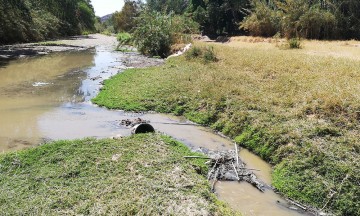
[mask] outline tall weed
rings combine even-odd
[[[196,59],[201,59],[206,63],[214,62],[218,61],[218,59],[215,52],[213,47],[212,46],[204,47],[201,48],[196,46],[193,46],[192,48],[185,53],[185,57],[187,60]]]
[[[290,49],[300,49],[301,47],[301,43],[300,39],[296,38],[292,38],[288,40],[288,44]]]

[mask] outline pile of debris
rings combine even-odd
[[[228,181],[245,181],[251,184],[263,193],[265,190],[265,184],[259,180],[256,176],[252,171],[253,169],[249,169],[245,167],[245,165],[239,158],[236,150],[229,150],[231,151],[211,152],[210,155],[209,160],[207,163],[210,168],[208,175],[208,179],[213,181],[213,185],[212,189],[214,190],[215,183],[219,180]]]
[[[152,125],[148,124],[150,123],[150,121],[144,120],[140,118],[137,118],[132,120],[128,119],[122,120],[120,124],[130,128],[132,128],[132,134],[146,133],[150,133],[155,132],[155,130]]]
[[[207,151],[206,153],[209,157],[193,156],[185,156],[185,158],[196,158],[209,159],[206,163],[209,166],[208,179],[213,181],[212,186],[212,191],[215,192],[215,185],[217,181],[245,181],[251,184],[263,193],[267,187],[271,189],[271,186],[267,185],[257,178],[257,176],[251,171],[261,171],[256,169],[250,169],[245,167],[245,162],[241,161],[238,155],[238,151],[237,144],[235,144],[235,150],[221,151]]]
[[[137,118],[132,120],[128,119],[121,120],[121,123],[120,124],[125,126],[128,127],[134,127],[136,125],[141,124],[145,124],[150,123],[150,121],[139,118]]]

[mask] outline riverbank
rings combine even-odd
[[[233,47],[228,44],[212,44],[220,62],[205,64],[201,61],[195,59],[188,61],[183,57],[169,59],[164,66],[144,69],[131,69],[105,82],[103,90],[93,101],[98,104],[109,108],[136,111],[144,111],[151,110],[185,116],[191,120],[209,126],[235,139],[236,142],[250,149],[274,165],[273,184],[283,194],[297,200],[340,215],[358,215],[360,207],[359,166],[359,106],[360,102],[359,75],[360,62],[345,56],[335,57],[325,55],[317,56],[298,50],[282,50],[273,45],[268,46],[265,53],[263,46]],[[196,43],[199,47],[207,46],[207,43]]]
[[[166,136],[155,134],[130,136],[118,140],[108,139],[102,140],[88,139],[69,141],[60,141],[20,151],[0,155],[0,207],[4,210],[1,215],[33,214],[110,215],[131,215],[135,214],[146,215],[232,215],[237,214],[218,201],[210,191],[210,186],[206,179],[201,175],[207,172],[207,168],[201,159],[186,160],[183,156],[194,155],[200,155],[192,152],[184,145]]]
[[[185,160],[182,156],[194,154],[186,147],[161,135],[125,138],[120,140],[97,140],[93,139],[51,142],[48,140],[71,139],[91,136],[99,138],[113,136],[118,139],[129,134],[130,130],[120,126],[118,120],[130,117],[126,113],[106,110],[92,105],[87,101],[96,94],[102,81],[127,66],[140,67],[162,64],[163,60],[149,58],[133,53],[124,54],[112,52],[115,46],[106,43],[91,50],[85,51],[64,52],[41,57],[31,57],[10,62],[1,69],[0,73],[5,79],[0,83],[2,102],[0,119],[2,123],[0,141],[0,149],[13,152],[0,154],[0,207],[4,215],[25,214],[129,214],[141,214],[158,215],[163,214],[186,215],[230,215],[237,214],[219,202],[211,192],[209,184],[202,174],[206,172],[203,159],[200,164],[192,160]],[[172,122],[168,117],[153,117],[158,123],[153,125],[157,128],[158,124]],[[38,147],[29,147],[38,144],[38,136],[48,143]],[[28,150],[14,151],[23,148]]]
[[[68,52],[76,52],[88,50],[100,46],[104,49],[114,51],[118,43],[116,37],[99,34],[92,34],[87,36],[75,36],[68,39],[50,41],[34,43],[26,43],[22,44],[8,45],[0,46],[0,66],[5,64],[10,60],[21,58],[25,58],[44,55],[47,55],[51,53]],[[163,64],[163,59],[151,59],[138,53],[134,52],[128,52],[122,60],[122,64],[127,67],[141,68],[159,65]]]

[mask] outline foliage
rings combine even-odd
[[[338,58],[342,50],[353,50],[353,47],[343,47],[343,43],[327,42],[325,48],[314,42],[305,49],[281,50],[269,44],[241,43],[238,48],[229,47],[235,43],[231,42],[225,45],[214,45],[214,49],[221,60],[214,64],[204,64],[198,61],[187,61],[185,57],[171,58],[163,66],[144,69],[130,69],[105,82],[104,88],[94,100],[95,103],[112,108],[141,111],[152,110],[159,112],[168,112],[184,115],[194,121],[211,127],[233,138],[239,143],[275,165],[274,184],[281,192],[290,197],[340,215],[359,215],[360,188],[358,184],[360,180],[360,144],[359,115],[360,93],[359,86],[360,78],[358,73],[360,66],[358,48],[354,54],[355,60],[346,57]],[[332,55],[336,52],[337,58],[321,55],[313,56],[313,50],[323,54],[325,49]],[[207,47],[205,43],[197,43],[196,47]],[[200,55],[197,48],[193,55]]]
[[[133,35],[134,39],[134,43],[138,50],[143,54],[151,56],[158,56],[165,57],[169,55],[170,49],[173,43],[172,39],[171,20],[171,15],[163,15],[158,12],[152,12],[148,11],[141,14],[136,23],[138,23]]]
[[[256,36],[260,36],[269,37],[275,35],[279,29],[280,21],[280,17],[281,16],[277,15],[277,12],[267,5],[267,1],[265,0],[259,0],[255,1],[252,1],[252,7],[254,8],[253,12],[242,21],[240,27],[241,28],[250,32],[251,35]]]
[[[193,46],[192,48],[185,53],[185,57],[187,60],[201,58],[206,63],[212,62],[216,62],[218,60],[214,51],[214,48],[211,46],[205,47],[201,47]]]
[[[210,215],[233,215],[237,213],[220,203],[211,192],[208,181],[202,176],[208,170],[201,159],[186,160],[183,155],[201,155],[192,152],[184,145],[168,137],[157,134],[147,134],[145,135],[136,135],[119,140],[107,139],[102,140],[88,139],[69,141],[60,141],[17,152],[0,155],[0,201],[1,215],[119,215],[178,215],[201,214],[205,212]]]
[[[27,0],[13,0],[15,1],[0,0],[0,44],[14,43],[17,42],[36,41],[43,40],[60,36],[64,36],[78,34],[85,31],[94,31],[95,18],[94,11],[89,0],[52,0],[54,1],[42,0],[33,1]]]
[[[117,34],[117,41],[119,42],[117,47],[116,50],[119,51],[124,52],[128,52],[132,51],[131,47],[128,47],[133,45],[133,40],[131,34],[124,32]]]
[[[174,43],[184,42],[189,40],[189,38],[186,34],[195,32],[196,24],[195,24],[185,16],[180,16],[172,14],[164,15],[159,12],[149,11],[145,11],[138,17],[137,22],[137,26],[133,34],[134,44],[141,53],[146,55],[153,56],[167,57],[170,53],[171,47]]]
[[[118,33],[117,36],[117,41],[119,42],[119,46],[128,45],[132,45],[132,36],[128,33],[124,32],[122,33]]]
[[[312,1],[304,0],[274,0],[270,1],[262,0],[252,0],[251,6],[252,10],[244,20],[240,23],[240,28],[249,31],[250,34],[256,36],[272,36],[279,32],[286,38],[300,37],[312,39],[335,39],[340,38],[345,39],[360,38],[359,22],[360,14],[354,11],[360,8],[360,1],[334,0],[327,1],[321,0]]]
[[[188,2],[187,1],[171,0],[148,0],[147,2],[147,6],[149,10],[156,11],[168,14],[169,13],[173,12],[177,14],[183,14],[188,6]]]
[[[192,48],[185,53],[185,58],[188,60],[201,57],[203,53],[202,54],[202,49],[196,46],[193,46]]]
[[[114,28],[116,32],[130,32],[135,26],[135,20],[136,18],[139,14],[140,6],[137,2],[130,0],[125,0],[124,6],[120,12],[115,12],[112,17],[113,21]]]
[[[191,17],[194,21],[200,24],[201,30],[204,34],[216,35],[217,34],[232,34],[239,31],[237,25],[237,23],[243,19],[242,9],[247,7],[248,3],[248,0],[192,0],[188,1],[168,0],[147,0],[147,6],[149,10],[155,11],[167,14],[172,13],[172,12],[179,15],[183,15]]]
[[[218,57],[217,59],[216,55],[214,51],[214,48],[211,46],[207,47],[205,49],[203,58],[205,62],[214,62],[218,61]]]
[[[297,49],[301,48],[301,44],[300,39],[296,38],[292,38],[288,40],[288,44],[290,49]]]

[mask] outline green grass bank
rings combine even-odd
[[[163,66],[144,69],[129,69],[105,82],[104,88],[93,101],[98,104],[109,108],[136,111],[151,110],[185,116],[191,120],[211,127],[235,139],[237,143],[248,148],[274,165],[273,184],[276,188],[287,196],[302,202],[339,215],[360,215],[360,123],[360,61],[338,57],[309,55],[299,50],[281,50],[277,48],[239,47],[235,48],[227,45],[213,45],[219,61],[206,64],[200,59],[187,60],[183,57],[170,58]],[[196,46],[206,46],[203,42]]]
[[[232,215],[237,214],[218,201],[210,191],[209,183],[202,175],[207,169],[202,159],[188,160],[183,158],[184,155],[195,155],[186,146],[167,137],[157,134],[137,135],[117,140],[107,139],[103,140],[89,139],[70,141],[60,141],[20,151],[0,155],[0,215],[165,215]]]

